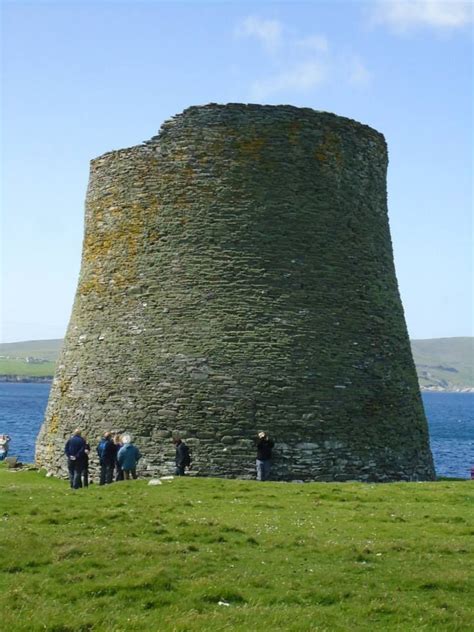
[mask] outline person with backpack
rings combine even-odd
[[[124,480],[130,480],[130,478],[137,479],[136,467],[141,456],[139,449],[132,443],[130,435],[122,435],[122,441],[123,445],[118,452],[117,457],[117,461],[123,472]]]
[[[97,453],[99,457],[100,469],[100,485],[109,484],[113,482],[113,478],[116,456],[116,447],[112,439],[112,432],[105,432],[97,447]]]
[[[187,445],[178,437],[173,438],[173,442],[176,448],[176,457],[175,461],[176,465],[176,470],[175,472],[177,476],[181,476],[185,475],[185,469],[186,467],[190,468],[191,464],[191,459],[189,449]]]

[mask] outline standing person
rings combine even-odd
[[[105,432],[97,447],[97,453],[99,457],[100,467],[100,485],[109,484],[113,482],[113,477],[116,454],[116,448],[112,440],[112,436],[111,432]]]
[[[191,460],[188,446],[187,446],[180,438],[176,437],[172,439],[176,447],[176,470],[175,472],[177,476],[181,476],[185,475],[185,467],[191,467]]]
[[[124,476],[123,471],[118,461],[118,453],[123,445],[122,438],[120,434],[115,434],[113,439],[116,451],[115,466],[115,481],[120,481],[124,480]]]
[[[87,488],[89,484],[89,463],[90,445],[85,438],[85,446],[83,456],[79,459],[78,463],[78,467],[80,471],[81,482],[83,487]]]
[[[85,454],[86,443],[84,439],[82,438],[80,429],[75,429],[73,435],[68,440],[65,445],[64,451],[67,458],[67,462],[68,466],[70,485],[72,489],[78,489],[82,487],[81,476],[81,464]]]
[[[0,461],[4,460],[8,455],[9,448],[10,436],[5,434],[1,434],[3,435],[0,435]]]
[[[262,431],[258,433],[257,442],[257,457],[256,461],[257,479],[259,481],[265,481],[269,479],[270,472],[271,468],[272,450],[274,443],[273,439],[270,438],[266,432]]]
[[[122,438],[123,445],[118,452],[117,459],[120,466],[123,471],[124,480],[130,480],[130,477],[137,479],[136,467],[141,456],[139,449],[132,443],[130,435],[124,435]]]

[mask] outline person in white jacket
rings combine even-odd
[[[10,438],[9,435],[4,434],[0,434],[0,461],[4,460],[7,456],[8,454]]]

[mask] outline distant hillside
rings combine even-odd
[[[0,343],[0,356],[19,357],[23,358],[28,357],[35,357],[56,362],[63,340],[64,339],[51,339],[49,340],[40,340],[19,342],[7,343]]]
[[[426,390],[457,391],[474,391],[474,337],[457,337],[420,340],[411,340],[413,354],[421,389]],[[0,344],[0,380],[13,379],[39,379],[43,377],[52,377],[54,373],[54,368],[62,343],[62,339],[54,339]]]
[[[413,355],[421,388],[431,390],[448,390],[452,391],[467,390],[474,390],[474,337],[457,337],[455,338],[444,338],[420,340],[412,340],[411,343]]]
[[[5,381],[14,381],[41,380],[46,378],[50,378],[54,375],[55,365],[63,339],[53,339],[51,340],[30,341],[0,344],[0,380]]]

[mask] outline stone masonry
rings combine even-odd
[[[387,149],[383,135],[366,126],[333,114],[289,106],[211,105],[190,108],[163,124],[159,134],[140,146],[108,153],[92,161],[87,197],[82,264],[73,310],[37,446],[37,464],[65,476],[64,442],[76,426],[81,427],[94,447],[103,430],[130,431],[144,456],[141,466],[142,475],[170,474],[173,463],[172,434],[181,434],[191,448],[195,475],[252,478],[255,470],[254,436],[265,429],[276,439],[273,477],[280,480],[428,480],[434,477],[428,434],[394,269],[386,200]]]

